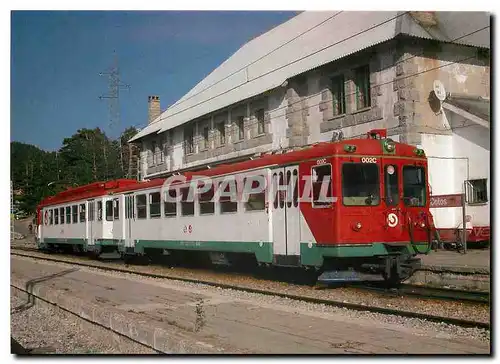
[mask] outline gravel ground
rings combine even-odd
[[[11,287],[11,335],[26,349],[34,349],[32,353],[41,354],[155,354],[155,351],[103,328],[92,324],[60,309],[38,301],[36,305],[25,309],[26,296]],[[16,310],[17,306],[21,309]]]
[[[105,263],[93,260],[88,262],[97,265],[107,266],[114,264],[121,268],[136,272],[163,275],[169,278],[186,278],[240,286],[241,287],[258,289],[320,299],[340,301],[346,303],[350,303],[401,310],[452,318],[465,319],[480,322],[490,322],[490,307],[467,302],[453,301],[445,301],[433,299],[426,299],[413,296],[404,296],[396,297],[349,287],[323,289],[319,290],[309,286],[259,279],[246,274],[227,273],[201,269],[191,269],[179,267],[171,268],[163,266],[136,266],[119,263]],[[75,261],[82,261],[83,257],[60,256],[54,255],[52,257],[70,262]],[[22,252],[26,254],[36,256],[47,257],[46,253]]]
[[[11,241],[11,248],[21,247],[32,248],[36,248],[37,246],[35,241],[33,237],[28,238],[30,239],[23,239],[15,240]]]
[[[460,337],[490,342],[490,331],[476,328],[463,328],[443,323],[436,323],[418,319],[352,310],[325,305],[260,294],[250,293],[242,291],[209,286],[202,284],[171,280],[166,280],[162,278],[152,278],[142,277],[134,274],[117,272],[106,272],[96,268],[86,268],[82,269],[105,275],[124,278],[141,282],[149,282],[161,285],[172,285],[195,293],[211,295],[215,294],[252,302],[252,304],[266,305],[274,307],[278,305],[283,309],[306,311],[315,314],[339,314],[353,320],[368,322],[375,320],[383,324],[402,326],[422,335],[453,338]],[[309,287],[286,285],[276,282],[266,282],[268,290],[273,283],[275,291],[299,294],[299,290],[308,291],[308,295],[329,295],[328,298],[338,300],[340,293],[335,292],[332,298],[332,293],[314,290]],[[405,297],[401,299],[408,302],[403,308],[407,310],[418,307],[429,307],[426,301]],[[462,305],[458,303],[457,307],[461,308],[461,317],[471,320],[478,309],[470,305]],[[374,294],[363,292],[358,292],[358,296],[354,297],[368,305],[373,306],[375,302],[370,298]],[[443,315],[443,302],[432,306],[432,314]],[[160,268],[165,274],[166,268],[150,267],[134,267],[142,271],[156,271]],[[393,298],[382,297],[389,302],[394,301],[403,302]],[[262,288],[262,283],[254,284],[254,288]],[[395,303],[384,306],[394,308]],[[49,264],[61,265],[61,263],[46,262]],[[178,269],[172,269],[170,270],[178,273]],[[201,273],[190,271],[193,275]],[[208,280],[206,273],[202,278]],[[235,276],[241,280],[242,276]],[[230,283],[225,279],[223,283]],[[447,302],[447,305],[454,302]]]

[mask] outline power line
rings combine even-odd
[[[276,111],[285,108],[287,108],[297,103],[300,103],[308,99],[319,95],[322,92],[320,92],[304,97],[297,101],[285,106],[274,109],[271,111]],[[448,41],[448,42],[452,43],[484,30],[490,28],[490,26],[486,26],[456,38]],[[403,63],[412,59],[416,57],[421,56],[426,52],[424,51],[419,54],[415,54],[407,58],[404,58],[395,62],[386,68],[396,66],[400,63]],[[372,85],[371,88],[376,87],[388,84],[394,81],[390,81],[384,83]],[[184,111],[188,109],[186,109],[179,112],[164,118],[159,118],[158,122]],[[147,126],[147,124],[142,123],[141,124],[137,124],[134,126]],[[345,95],[346,96],[352,96],[356,92]],[[214,98],[219,96],[223,94],[223,93],[212,97]],[[406,12],[398,16],[402,16],[409,12]],[[402,77],[397,80],[408,78],[406,77]],[[381,23],[371,28],[379,26],[383,23]],[[225,92],[224,93],[228,92],[232,90],[232,89]],[[187,101],[187,99],[182,101],[182,102]],[[195,94],[190,97],[196,96]],[[197,104],[192,107],[198,106]],[[209,99],[205,101],[212,100]],[[187,122],[192,122],[192,120]],[[386,22],[390,21],[391,19],[387,21]],[[288,64],[284,66],[283,67],[287,66]],[[179,103],[174,105],[181,104]],[[307,57],[311,55],[305,56]],[[270,72],[274,72],[274,70]]]
[[[374,29],[398,18],[408,13],[408,11],[384,21],[357,33],[353,35],[343,39],[333,44],[324,47],[306,56],[301,57],[295,60],[284,65],[267,72],[252,79],[251,81],[254,81],[260,78],[277,71],[291,64],[293,64],[313,55],[320,52],[339,44],[345,42],[345,41]],[[198,103],[187,108],[174,113],[166,117],[160,118],[157,122],[164,120],[171,117],[179,114],[185,111],[207,102],[212,100],[231,91],[240,87],[242,85],[239,85],[232,88]],[[182,103],[187,101],[189,99],[185,99],[178,103],[173,105],[179,105]],[[188,97],[190,98],[194,97],[202,92],[202,91]],[[241,69],[238,72],[246,68],[246,66]],[[213,87],[216,83],[208,87]]]
[[[455,63],[462,62],[469,59],[476,58],[473,56],[465,59],[459,60],[443,65],[435,67],[412,74],[405,76],[397,78],[397,80],[401,80],[406,79],[417,76],[421,74],[426,73],[433,70],[443,68]],[[272,110],[274,112],[284,109],[286,109],[293,105],[297,104],[316,96],[320,95],[322,91],[302,98],[296,101],[286,105]],[[466,34],[455,39],[450,42],[454,42],[484,30],[491,26],[486,26],[484,27]],[[407,61],[416,57],[424,54],[425,50],[420,53],[421,54],[416,54],[402,60],[399,60],[386,68],[395,66],[400,63]],[[393,83],[395,81],[393,80],[369,86],[373,88]],[[308,106],[295,111],[293,112],[298,112],[309,108],[314,106],[318,106],[323,100],[318,103]],[[356,92],[352,92],[344,95],[344,97],[351,96],[356,94]],[[272,119],[286,115],[286,114],[276,116],[271,118]],[[252,126],[256,124],[255,122],[250,124],[247,126]]]
[[[484,30],[491,26],[487,26],[467,34],[456,39],[451,42],[459,40],[468,36]],[[409,60],[418,56],[417,54],[407,58],[396,62],[392,65],[388,67],[390,67]],[[292,104],[298,103],[318,95],[319,93],[310,95]],[[265,76],[267,74],[274,72],[279,69],[287,66],[288,64],[281,67],[268,72],[268,73],[258,76],[254,80],[261,77]],[[240,86],[238,86],[230,90],[224,92],[200,103],[200,104],[204,102],[209,101],[212,99],[230,91]],[[374,87],[380,86],[394,82],[391,81],[371,86]],[[379,24],[368,29],[370,30],[374,28],[383,24],[384,23]],[[303,57],[300,59],[293,62],[295,62],[308,57],[312,54]],[[171,117],[183,111],[181,111],[168,116]],[[346,96],[352,96],[356,92],[345,95]],[[352,36],[343,40],[344,41],[357,35]],[[336,44],[334,44],[323,48],[325,49]],[[390,19],[384,22],[385,23],[390,21],[394,19]],[[288,105],[281,108],[286,108],[292,105]],[[409,77],[401,77],[400,79],[405,79]],[[162,118],[157,121],[163,120],[167,118]],[[198,106],[197,104],[192,107]],[[357,34],[358,36],[361,32]],[[425,52],[421,52],[423,53],[419,55],[421,55]],[[276,111],[277,109],[272,110]],[[318,52],[322,50],[316,51]],[[182,110],[184,111],[188,109]]]
[[[344,11],[340,11],[324,20],[303,32],[286,42],[277,47],[255,60],[249,63],[228,75],[214,83],[206,87],[200,91],[179,102],[173,104],[172,106],[180,105],[181,104],[196,96],[218,84],[239,72],[254,64],[264,58],[273,53],[277,50],[281,48],[304,35],[309,32],[313,30],[339,15]],[[158,120],[161,121],[162,119]]]
[[[477,57],[471,56],[464,58],[458,60],[447,63],[447,64],[434,67],[399,78],[400,79],[405,79],[418,76],[434,70],[439,69],[453,65],[453,64],[463,62]],[[312,104],[294,111],[292,113],[300,112],[308,109],[315,106],[319,106],[323,101],[322,99],[319,103]],[[270,120],[286,116],[286,110],[285,113],[268,118]],[[393,83],[393,81],[384,82],[370,87],[376,87],[388,84]],[[197,143],[203,138],[198,135],[197,138],[193,140],[193,144]],[[283,109],[288,109],[289,105],[285,107],[280,107],[272,110],[272,112]],[[249,127],[255,125],[259,122],[248,123],[245,125]],[[185,146],[186,141],[182,141],[180,145]],[[298,103],[304,101],[300,100],[293,103],[292,104]],[[350,96],[356,93],[351,93],[344,96]],[[312,96],[317,96],[321,93],[318,93]],[[413,102],[416,103],[424,103],[422,102]]]

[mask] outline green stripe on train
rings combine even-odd
[[[155,240],[137,240],[135,246],[135,253],[143,253],[145,248],[169,249],[186,250],[196,250],[205,251],[224,252],[247,253],[255,253],[256,258],[259,262],[272,263],[273,259],[273,254],[272,243],[268,242],[238,242],[216,241],[177,241]]]
[[[44,238],[42,243],[49,244],[60,244],[77,245],[81,245],[88,246],[88,239],[82,238]],[[124,243],[124,240],[118,239],[95,239],[95,246],[116,246]]]
[[[306,243],[301,243],[300,247],[301,265],[319,266],[323,266],[324,257],[349,258],[379,256],[384,256],[389,254],[385,243],[379,243],[352,245],[324,246]],[[400,246],[400,253],[415,254],[416,252],[409,242],[403,242]],[[416,243],[418,252],[425,252],[428,245],[427,243]]]
[[[60,244],[79,245],[86,245],[87,243],[87,239],[77,238],[49,238],[45,237],[47,238],[43,238],[43,243],[50,244]]]
[[[144,253],[144,249],[150,248],[159,249],[184,250],[191,250],[221,252],[248,253],[254,253],[258,262],[267,263],[273,263],[273,244],[270,242],[245,242],[211,241],[190,241],[168,240],[136,240],[134,249],[135,253]],[[301,264],[311,266],[322,266],[325,257],[344,258],[369,257],[372,256],[382,256],[390,254],[384,243],[340,245],[336,246],[328,246],[306,243],[300,243],[300,250]],[[88,246],[86,239],[69,239],[45,238],[43,243],[52,244],[71,244]],[[111,239],[102,239],[94,241],[96,246],[119,246],[123,248],[125,240]],[[400,253],[414,254],[416,250],[408,243],[403,243],[400,247]],[[417,243],[419,252],[424,252],[427,248],[427,243]]]

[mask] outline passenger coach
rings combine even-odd
[[[281,154],[267,155],[248,161],[181,175],[183,181],[165,184],[165,178],[142,182],[123,180],[99,183],[68,190],[45,200],[40,204],[38,237],[40,249],[66,248],[97,253],[115,251],[124,256],[144,255],[152,257],[165,254],[181,258],[191,256],[204,257],[217,264],[239,264],[243,261],[252,261],[262,265],[313,268],[323,274],[321,279],[362,279],[371,275],[395,282],[407,278],[420,263],[419,254],[426,254],[430,249],[434,225],[429,209],[429,191],[427,181],[427,162],[424,151],[413,146],[395,142],[387,138],[385,130],[373,130],[367,138],[317,144],[300,150]],[[269,182],[272,189],[248,194],[246,199],[232,200],[221,192],[229,191],[231,184],[227,181],[234,181],[239,197],[242,185],[258,176]],[[204,177],[212,182],[211,189],[202,188]],[[168,194],[179,201],[166,201],[161,194]],[[189,199],[190,188],[198,191],[193,199]],[[320,198],[322,193],[329,197],[329,202]]]

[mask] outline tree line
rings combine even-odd
[[[11,177],[14,191],[22,192],[14,197],[19,205],[19,209],[31,213],[35,211],[38,203],[44,198],[64,190],[69,187],[83,185],[94,182],[122,178],[137,178],[129,175],[129,146],[127,141],[138,132],[135,128],[131,127],[125,130],[119,139],[115,140],[110,139],[99,128],[91,129],[80,129],[72,136],[63,140],[62,146],[59,150],[50,152],[41,149],[33,145],[15,141],[11,142]]]

